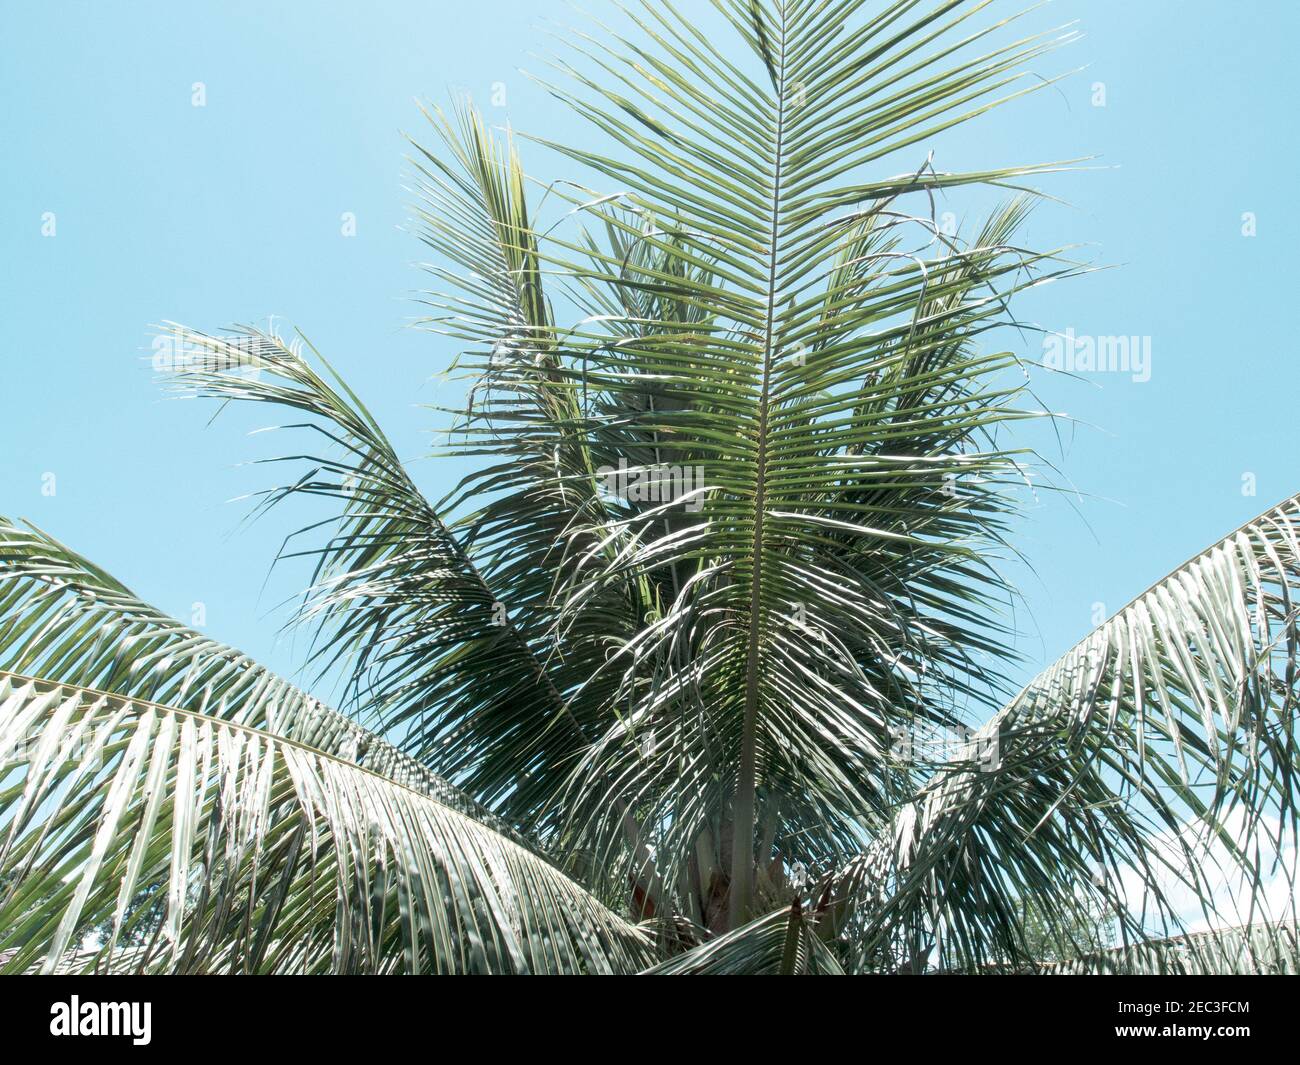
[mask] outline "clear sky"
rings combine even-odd
[[[267,473],[238,465],[274,450],[245,431],[278,420],[269,408],[206,424],[212,407],[162,400],[148,365],[150,324],[171,318],[208,331],[236,321],[299,325],[364,398],[434,498],[459,478],[454,464],[422,461],[438,419],[417,405],[450,398],[435,378],[453,353],[448,342],[410,329],[422,247],[407,231],[402,130],[422,135],[415,97],[446,101],[451,91],[469,90],[493,121],[564,140],[593,134],[518,72],[545,43],[538,26],[585,24],[582,14],[558,0],[341,4],[4,2],[0,57],[0,230],[5,268],[0,310],[0,514],[26,517],[108,569],[146,599],[187,621],[201,602],[205,630],[288,673],[298,660],[273,607],[298,584],[290,572],[263,587],[270,558],[298,513],[240,528],[247,505],[225,501],[267,482]],[[1082,497],[1045,496],[1028,513],[1015,544],[1029,562],[1012,569],[1023,588],[1026,676],[1085,634],[1097,608],[1110,613],[1179,563],[1299,486],[1293,333],[1294,278],[1286,264],[1297,238],[1294,43],[1300,33],[1300,4],[1261,1],[1057,0],[1028,18],[1036,28],[1078,20],[1085,39],[1037,63],[1044,76],[1086,66],[1067,81],[936,142],[936,165],[951,170],[1094,155],[1100,170],[1051,177],[1042,186],[1070,203],[1033,216],[1025,242],[1037,246],[1086,241],[1091,259],[1116,268],[1034,294],[1020,315],[1075,337],[1149,337],[1149,381],[1115,372],[1038,381],[1044,403],[1079,420],[1062,438],[1032,434]],[[565,172],[555,160],[525,149],[525,165],[546,179]],[[491,106],[493,83],[505,85],[506,106]],[[341,234],[343,213],[356,216],[356,236]],[[1028,337],[1023,354],[1042,357],[1041,343]],[[1254,215],[1255,236],[1243,236],[1244,213]]]

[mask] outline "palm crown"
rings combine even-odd
[[[367,409],[312,347],[250,328],[215,336],[169,325],[156,348],[170,387],[191,395],[281,405],[307,443],[261,509],[311,495],[335,516],[300,533],[316,569],[296,619],[314,632],[309,665],[349,678],[338,713],[248,659],[155,611],[81,556],[30,525],[0,525],[0,965],[186,971],[839,972],[1035,964],[1099,947],[1087,924],[1103,920],[1125,947],[1077,964],[1140,968],[1292,965],[1291,914],[1263,911],[1264,852],[1282,857],[1296,828],[1293,717],[1298,500],[1285,500],[1155,585],[1017,694],[1003,680],[1012,635],[999,620],[1008,589],[993,566],[1030,459],[1006,424],[1035,416],[1021,360],[1001,346],[1015,293],[1079,271],[1064,249],[1030,252],[1015,243],[1041,165],[965,174],[936,170],[921,146],[945,129],[1046,83],[1023,71],[1069,32],[1024,38],[978,21],[983,3],[716,0],[717,33],[656,2],[627,13],[629,33],[580,34],[549,88],[610,141],[609,153],[546,141],[585,177],[543,186],[524,177],[513,141],[489,130],[469,105],[427,114],[438,145],[414,156],[418,232],[437,257],[424,325],[456,338],[471,386],[448,450],[471,470],[446,500],[426,500]],[[1244,931],[1183,940],[1186,893],[1218,917],[1211,859],[1241,878],[1253,903]],[[1006,202],[966,235],[937,224],[936,195],[975,185],[1005,189]],[[90,928],[104,933],[94,951],[73,949]]]

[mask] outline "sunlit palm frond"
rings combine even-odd
[[[655,607],[652,584],[639,574],[602,585],[580,613],[560,614],[566,588],[593,559],[615,560],[628,538],[609,523],[607,502],[599,490],[602,469],[618,459],[593,431],[601,423],[584,404],[585,387],[565,330],[558,326],[547,283],[566,281],[566,271],[541,254],[529,184],[512,140],[500,144],[471,106],[463,105],[450,116],[435,108],[426,113],[440,150],[415,146],[413,185],[418,235],[441,258],[427,267],[440,288],[421,297],[432,313],[420,325],[465,344],[455,362],[470,378],[469,398],[457,418],[446,453],[468,463],[469,470],[444,505],[460,516],[453,527],[489,583],[503,599],[565,703],[566,724],[548,739],[552,750],[568,742],[571,756],[531,763],[537,794],[556,794],[581,750],[602,732],[610,715],[611,683],[600,669],[608,657],[632,638]],[[511,751],[497,742],[500,770],[508,773],[518,764]],[[473,730],[489,736],[495,727],[485,710],[477,718]]]
[[[1147,941],[1128,947],[1118,947],[1065,961],[1026,965],[1013,971],[1042,975],[1276,975],[1300,973],[1300,940],[1293,922],[1207,930],[1187,935]]]
[[[323,750],[208,714],[2,673],[0,681],[0,952],[6,972],[56,969],[86,932],[103,935],[102,946],[77,955],[84,970],[158,972],[619,972],[642,967],[650,955],[641,935],[535,854],[432,797]]]
[[[544,652],[528,635],[517,603],[490,585],[457,537],[415,485],[384,433],[363,405],[313,349],[320,371],[311,365],[302,344],[250,328],[220,338],[175,325],[166,336],[182,354],[166,380],[177,392],[225,401],[269,403],[305,415],[308,420],[280,427],[315,438],[307,451],[261,461],[296,468],[280,487],[261,492],[258,511],[299,497],[325,500],[335,510],[300,531],[283,554],[313,558],[315,568],[296,620],[315,629],[312,659],[322,671],[341,664],[350,680],[348,706],[399,738],[404,751],[456,782],[513,821],[534,823],[583,737],[541,657]]]
[[[843,970],[830,949],[814,934],[815,920],[803,914],[797,903],[793,908],[774,911],[729,932],[645,970],[641,975],[843,975]]]
[[[839,890],[861,917],[847,922],[861,963],[877,965],[931,951],[946,964],[968,966],[1024,956],[1016,915],[1022,901],[1030,898],[1052,927],[1066,929],[1085,901],[1103,905],[1127,944],[1186,930],[1188,921],[1294,922],[1300,750],[1295,735],[1300,497],[1292,497],[1248,523],[1144,592],[1038,677],[969,740],[964,756],[948,764],[841,881]],[[1270,880],[1283,895],[1266,898]]]
[[[141,600],[108,573],[42,531],[0,518],[0,669],[190,711],[258,729],[367,766],[381,774],[477,818],[525,844],[525,838],[422,763],[307,694],[236,649],[189,628]]]

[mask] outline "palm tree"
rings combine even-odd
[[[306,668],[345,680],[336,712],[233,649],[175,622],[41,529],[0,523],[0,961],[5,970],[276,972],[885,972],[1079,967],[1156,970],[1293,967],[1293,903],[1268,908],[1267,886],[1293,874],[1299,767],[1294,729],[1300,496],[1281,502],[1158,582],[1020,691],[1010,690],[1009,588],[995,567],[1033,457],[1011,433],[1035,412],[1010,303],[1021,290],[1080,272],[1066,249],[1035,253],[1015,243],[1043,165],[969,173],[938,171],[921,147],[944,130],[1046,84],[1025,68],[1072,33],[1019,37],[964,0],[718,0],[707,25],[659,0],[627,13],[627,30],[577,35],[549,90],[606,135],[608,151],[542,141],[572,163],[581,180],[532,183],[510,139],[489,131],[469,104],[427,114],[439,145],[413,158],[419,235],[436,255],[425,326],[455,338],[471,385],[445,450],[470,471],[445,500],[426,500],[363,403],[306,340],[243,327],[218,336],[168,325],[155,349],[169,386],[191,396],[281,406],[302,441],[256,509],[309,503],[310,521],[285,552],[314,561],[296,620],[313,634]],[[938,224],[937,201],[969,186],[1011,197],[965,235]],[[1228,917],[1245,928],[1188,936],[1193,921]]]

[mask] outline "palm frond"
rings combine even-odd
[[[628,972],[644,966],[650,951],[641,934],[540,858],[474,819],[363,765],[244,724],[198,712],[2,673],[0,681],[0,952],[6,972],[52,971],[64,961],[75,936],[97,928],[105,934],[103,946],[83,961],[84,971],[345,973],[434,972]]]
[[[843,971],[833,953],[813,932],[815,921],[803,913],[797,903],[791,908],[773,911],[743,926],[644,970],[642,975],[843,975]]]
[[[517,823],[527,821],[535,830],[554,783],[585,738],[521,616],[526,610],[491,587],[455,533],[419,491],[385,435],[359,399],[334,375],[333,384],[312,366],[299,343],[247,327],[221,338],[174,325],[168,335],[177,351],[183,352],[167,382],[176,392],[227,401],[269,403],[309,417],[281,428],[315,436],[318,447],[260,461],[297,467],[281,486],[260,493],[258,511],[298,498],[324,499],[337,510],[300,531],[280,557],[312,557],[312,581],[295,619],[315,631],[311,660],[323,671],[342,664],[350,680],[348,704],[367,720],[399,737],[404,750]],[[321,355],[311,354],[332,375]]]
[[[628,539],[610,520],[599,486],[608,453],[599,450],[591,433],[596,422],[580,401],[586,386],[574,366],[567,332],[558,328],[546,282],[554,280],[554,264],[542,254],[526,177],[513,142],[499,143],[468,103],[449,116],[436,108],[425,112],[442,151],[415,146],[416,231],[442,261],[427,266],[441,288],[422,297],[432,313],[420,324],[468,345],[455,362],[472,380],[468,402],[456,415],[454,441],[445,451],[472,467],[441,508],[463,513],[453,527],[488,582],[510,604],[512,617],[564,700],[566,724],[548,739],[553,750],[567,742],[567,753],[529,762],[536,786],[521,803],[558,794],[579,753],[607,727],[613,693],[603,667],[606,660],[630,640],[656,607],[651,584],[639,574],[603,585],[579,614],[561,612],[566,587],[590,558],[616,559]],[[487,744],[505,774],[519,764],[515,753],[496,739]],[[485,709],[477,717],[472,730],[490,737],[496,726]]]
[[[301,690],[236,649],[189,628],[140,599],[108,573],[39,529],[0,518],[0,670],[193,711],[265,731],[362,765],[478,819],[526,846],[533,844],[462,791],[412,757]]]
[[[1276,975],[1300,973],[1300,940],[1293,922],[1216,929],[1116,948],[1065,961],[1028,966],[1023,970],[1037,975]]]
[[[933,950],[948,964],[970,966],[1025,956],[1015,920],[1019,902],[1029,898],[1055,926],[1066,927],[1087,900],[1113,913],[1125,946],[1184,931],[1189,920],[1294,921],[1297,829],[1296,781],[1300,752],[1295,736],[1297,629],[1296,588],[1300,578],[1299,496],[1281,502],[1186,563],[1120,611],[1034,680],[972,738],[964,756],[946,765],[839,882],[861,963],[875,965]],[[1287,898],[1270,909],[1263,889],[1276,876]],[[1222,896],[1222,882],[1240,887],[1244,904]],[[1189,894],[1197,912],[1182,913],[1178,895]]]

